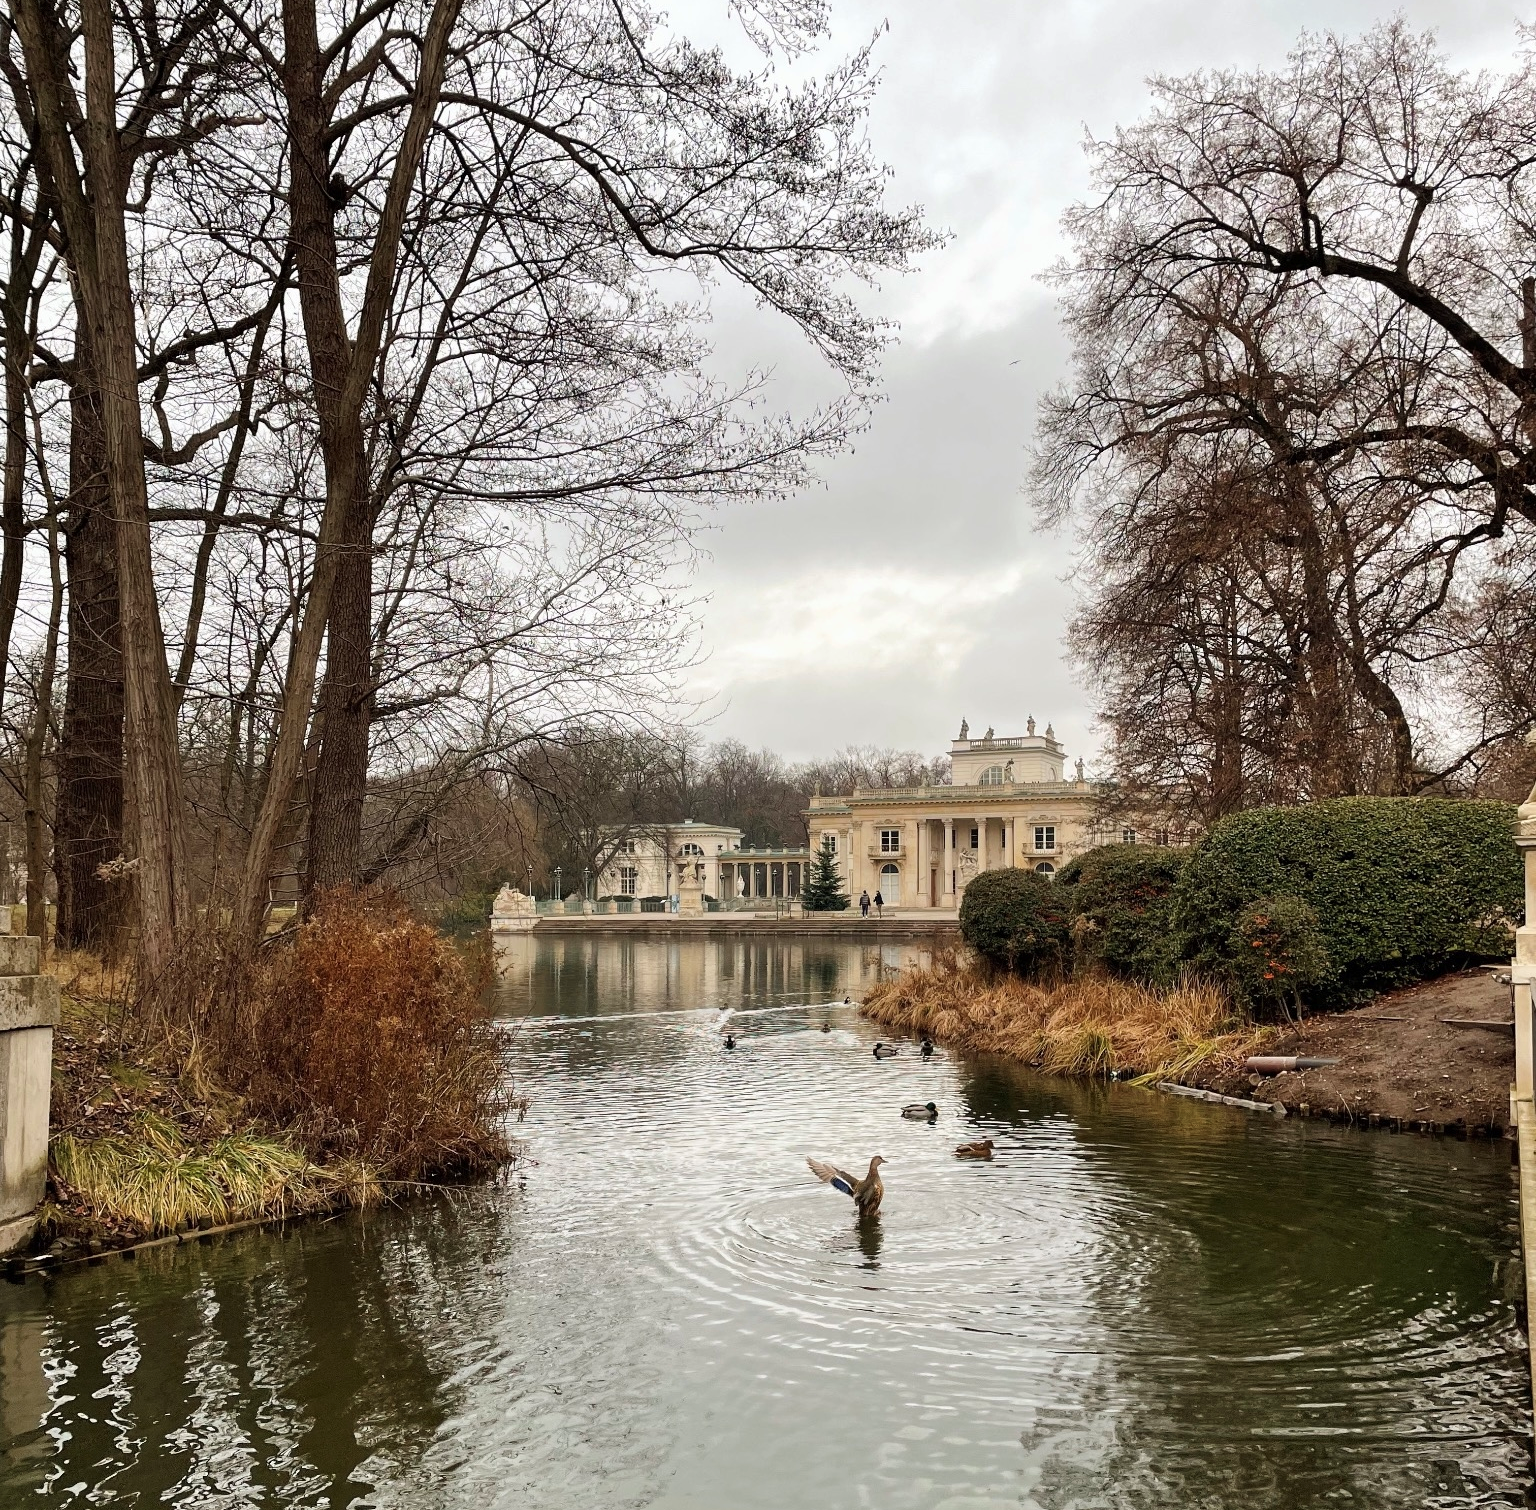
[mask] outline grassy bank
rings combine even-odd
[[[1004,1054],[1052,1073],[1081,1076],[1123,1074],[1177,1078],[1217,1065],[1238,1064],[1274,1034],[1248,1021],[1216,986],[1191,981],[1161,992],[1099,975],[1044,984],[961,963],[951,956],[924,968],[913,968],[875,987],[863,1001],[863,1013],[878,1023],[909,1035],[924,1034],[951,1047]]]
[[[427,1186],[484,1175],[515,1157],[507,1120],[522,1108],[507,1084],[494,1028],[481,1011],[477,975],[437,932],[378,898],[332,898],[294,938],[245,954],[228,941],[207,935],[149,988],[87,956],[54,956],[47,967],[60,978],[64,1017],[55,1037],[48,1196],[35,1245],[67,1256],[195,1228],[305,1215],[394,1199]]]

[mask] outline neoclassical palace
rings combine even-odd
[[[1075,855],[1104,842],[1137,842],[1135,827],[1101,827],[1094,816],[1099,789],[1085,778],[1081,759],[1068,774],[1063,748],[1049,725],[1039,734],[1031,717],[1024,735],[971,737],[965,721],[950,748],[952,784],[899,789],[857,789],[843,796],[814,796],[805,814],[810,848],[754,849],[742,846],[740,829],[689,821],[629,838],[599,879],[599,895],[672,895],[683,876],[722,899],[796,898],[805,883],[811,855],[829,838],[849,897],[878,893],[889,907],[954,909],[971,878],[988,869],[1023,866],[1049,876]],[[1143,842],[1169,843],[1165,832],[1140,836]]]
[[[1048,875],[1081,851],[1112,840],[1136,842],[1138,835],[1129,827],[1106,831],[1095,826],[1096,787],[1084,777],[1081,759],[1068,775],[1064,751],[1050,725],[1039,735],[1032,717],[1023,736],[997,736],[990,727],[980,738],[971,738],[965,721],[951,746],[952,784],[903,789],[857,789],[844,797],[814,796],[806,816],[812,851],[830,838],[850,896],[879,891],[885,904],[905,908],[954,908],[972,877],[993,868],[1024,867]]]

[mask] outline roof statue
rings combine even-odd
[[[1053,725],[1048,722],[1045,732],[1045,737],[1048,739],[1055,739]]]
[[[968,739],[968,722],[963,716],[958,737],[962,741]]]
[[[994,739],[995,733],[993,726],[988,726],[983,739],[990,741]]]
[[[1080,757],[1075,761],[1076,775],[1076,780],[1080,785],[1084,780],[1084,760]]]
[[[1034,736],[1036,729],[1036,724],[1032,715],[1027,719],[1027,735]]]

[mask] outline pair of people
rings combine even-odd
[[[861,894],[859,901],[861,916],[868,917],[871,906],[871,898],[866,889]],[[872,900],[877,916],[881,915],[883,907],[883,896],[878,889]]]

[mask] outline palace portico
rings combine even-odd
[[[1050,876],[1069,859],[1098,843],[1138,838],[1132,827],[1103,833],[1095,823],[1096,788],[1084,776],[1080,759],[1070,775],[1065,770],[1065,754],[1050,725],[1039,735],[1031,718],[1025,735],[998,738],[990,728],[980,739],[971,739],[965,723],[951,746],[952,784],[900,789],[858,789],[842,797],[814,797],[806,814],[812,852],[830,835],[849,895],[880,891],[886,905],[908,908],[954,908],[974,875],[999,867],[1025,867]]]

